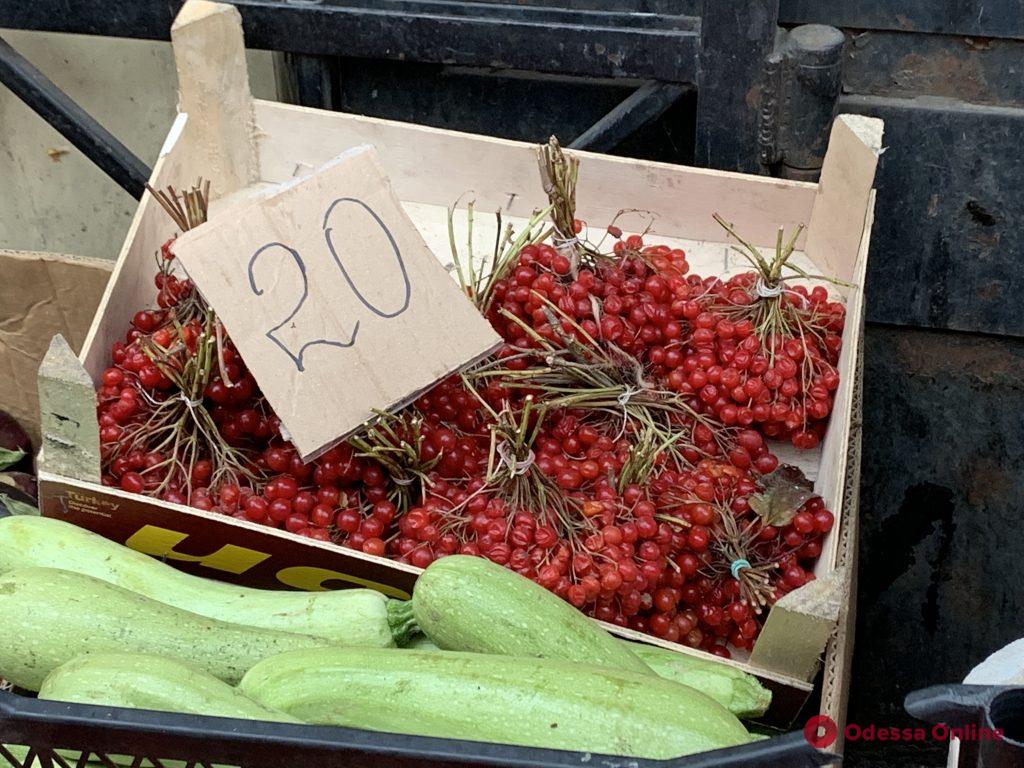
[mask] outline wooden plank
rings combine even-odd
[[[254,118],[240,14],[234,6],[203,0],[187,0],[170,28],[179,86],[179,111],[193,115],[196,134],[196,162],[205,168],[204,176],[215,181],[211,191],[214,196],[232,192],[258,179],[258,162],[254,139]]]
[[[822,654],[838,622],[842,607],[849,599],[850,580],[848,567],[840,566],[826,574],[783,596],[772,608],[751,653],[750,664],[755,668],[774,671],[809,681],[817,674]]]
[[[122,339],[135,311],[155,304],[156,290],[153,280],[156,273],[154,258],[161,244],[176,234],[175,225],[148,191],[140,201],[105,292],[83,345],[80,357],[88,373],[95,379],[107,365],[112,344]],[[199,153],[193,152],[195,141],[187,115],[180,114],[173,125],[149,181],[154,187],[179,186],[190,183],[205,173]]]
[[[96,395],[93,383],[63,336],[56,334],[53,339],[39,369],[38,382],[42,439],[40,456],[50,470],[65,476],[92,482],[99,482],[101,474],[99,427],[96,417]]]
[[[833,417],[821,445],[822,452],[818,478],[815,483],[815,489],[826,502],[828,508],[838,515],[842,514],[847,482],[846,461],[854,427],[859,433],[860,425],[859,420],[854,424],[853,408],[857,379],[858,353],[862,342],[865,307],[863,287],[866,273],[874,212],[875,194],[871,191],[855,271],[852,277],[856,288],[850,290],[847,300],[847,320],[838,367],[841,379],[834,396]],[[836,563],[839,541],[838,524],[824,541],[822,555],[815,569],[816,576],[824,573]]]
[[[858,256],[867,222],[862,212],[867,211],[881,148],[883,123],[880,119],[842,113],[834,121],[808,228],[805,249],[824,274],[854,283]]]
[[[547,203],[537,172],[536,145],[397,122],[255,100],[255,109],[262,181],[279,182],[306,174],[346,149],[363,144],[375,144],[397,194],[401,201],[446,206],[475,199],[477,211],[497,211],[524,218]],[[581,166],[577,195],[578,209],[593,227],[604,228],[624,207],[655,211],[654,234],[698,240],[722,241],[722,231],[710,216],[716,211],[741,226],[746,236],[762,246],[774,247],[778,225],[791,229],[810,220],[817,185],[580,152]]]

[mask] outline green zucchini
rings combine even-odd
[[[132,653],[100,653],[76,657],[58,667],[45,678],[38,692],[39,699],[77,703],[234,718],[296,723],[300,721],[284,713],[267,708],[244,696],[231,686],[198,668],[183,662],[150,654]]]
[[[518,657],[496,658],[474,653],[363,648],[334,648],[292,652],[258,662],[244,677],[238,690],[265,706],[288,713],[308,723],[338,725],[378,731],[661,759],[750,742],[750,737],[737,718],[713,700],[688,687],[653,676],[557,660]]]
[[[721,704],[738,717],[747,719],[758,717],[766,712],[773,696],[755,677],[731,666],[722,663],[639,643],[620,640],[646,663],[660,677],[692,687]],[[417,635],[405,647],[409,649],[426,651],[441,650],[424,635]]]
[[[653,675],[652,671],[631,650],[569,604],[534,582],[484,558],[454,555],[433,561],[417,579],[411,603],[416,624],[427,637],[442,649],[501,655],[554,658]]]
[[[249,668],[259,660],[289,650],[316,648],[331,644],[321,638],[226,623],[175,608],[86,575],[48,568],[21,568],[0,576],[0,676],[20,687],[37,692],[45,677],[60,665],[82,654],[125,651],[157,654],[189,663],[228,683],[236,683]]]
[[[739,717],[744,718],[759,717],[766,712],[771,702],[772,694],[755,677],[729,665],[688,654],[673,651],[651,645],[621,641],[626,644],[659,676],[694,688],[717,701]]]
[[[411,628],[395,611],[398,603],[371,589],[352,589],[312,593],[252,589],[189,575],[153,558],[61,520],[39,517],[12,516],[0,519],[0,573],[27,566],[57,568],[92,576],[169,605],[220,621],[323,637],[343,645],[393,646],[406,640]]]

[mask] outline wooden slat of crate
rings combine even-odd
[[[535,144],[258,100],[254,101],[262,181],[278,183],[307,173],[351,146],[374,144],[380,151],[382,161],[400,200],[444,206],[475,199],[479,211],[501,210],[510,215],[525,217],[548,204],[539,182]],[[654,231],[662,235],[714,242],[723,240],[721,228],[711,218],[713,204],[726,219],[739,223],[749,238],[761,245],[774,247],[777,226],[791,227],[809,222],[818,185],[814,184],[580,152],[581,170],[577,191],[578,210],[597,226],[607,225],[623,207],[650,210],[658,215]]]
[[[783,597],[772,609],[749,659],[758,668],[780,670],[802,679],[811,679],[817,673],[827,642],[834,633],[844,605],[851,601],[852,565],[835,573],[840,536],[846,514],[857,515],[856,507],[848,509],[845,504],[849,478],[848,458],[851,442],[852,409],[863,323],[864,297],[863,291],[873,218],[875,195],[871,185],[881,146],[881,122],[864,123],[856,117],[846,121],[840,115],[833,127],[807,243],[825,253],[831,266],[848,274],[847,313],[839,365],[841,383],[835,394],[833,413],[822,445],[821,462],[814,487],[836,516],[836,524],[823,541],[822,552],[814,571],[819,583],[811,583]],[[859,227],[850,223],[851,211],[863,211]],[[848,212],[840,222],[839,211]]]

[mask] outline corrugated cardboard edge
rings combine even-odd
[[[831,752],[841,753],[843,745],[843,729],[846,720],[855,634],[858,554],[860,479],[862,447],[863,379],[863,333],[858,351],[858,361],[851,415],[851,437],[846,469],[847,481],[843,509],[843,520],[839,539],[837,565],[846,567],[850,575],[848,600],[842,607],[837,629],[827,646],[823,671],[820,713],[832,718],[839,726],[838,740],[830,748]]]

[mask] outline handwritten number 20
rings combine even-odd
[[[393,318],[402,313],[408,308],[411,297],[411,287],[407,271],[399,248],[391,232],[377,213],[364,202],[356,198],[344,197],[332,202],[325,213],[323,224],[325,241],[335,263],[352,292],[366,308],[382,318]],[[382,309],[368,299],[356,284],[338,252],[333,240],[333,229],[327,225],[332,212],[341,204],[353,204],[359,206],[371,216],[387,238],[398,266],[403,286],[403,297],[397,309],[389,311]],[[301,294],[290,313],[279,323],[265,333],[266,337],[288,355],[300,372],[305,370],[304,353],[311,346],[320,345],[346,348],[354,345],[360,328],[359,320],[355,323],[348,340],[326,339],[313,339],[302,344],[296,352],[275,335],[297,316],[309,295],[309,284],[305,263],[298,251],[280,242],[272,242],[257,249],[250,258],[248,265],[249,286],[255,295],[262,296],[265,291],[257,286],[254,271],[256,263],[264,253],[278,249],[285,251],[290,255],[299,271],[302,283]]]
[[[250,287],[255,295],[262,296],[264,291],[256,285],[254,270],[255,264],[262,254],[273,249],[283,249],[292,257],[300,273],[302,281],[302,293],[290,314],[268,331],[265,335],[291,358],[299,371],[304,371],[303,357],[306,349],[315,345],[323,345],[339,347],[350,347],[354,344],[359,328],[359,321],[356,322],[351,335],[348,341],[317,339],[304,343],[299,349],[297,353],[293,353],[275,334],[292,320],[299,312],[309,294],[307,276],[304,262],[297,251],[279,242],[274,242],[263,246],[257,250],[249,260],[248,273]]]
[[[379,215],[364,202],[355,198],[343,197],[332,202],[325,214],[323,222],[323,227],[325,239],[333,259],[343,275],[350,288],[363,305],[368,309],[383,318],[392,318],[402,313],[408,308],[411,296],[411,289],[408,274],[398,246],[393,236]],[[386,312],[367,300],[364,295],[355,284],[351,276],[342,261],[334,245],[332,234],[333,230],[328,225],[329,218],[337,205],[345,203],[354,204],[363,208],[375,221],[386,236],[393,252],[400,271],[403,283],[404,293],[403,301],[397,309],[391,312]]]

